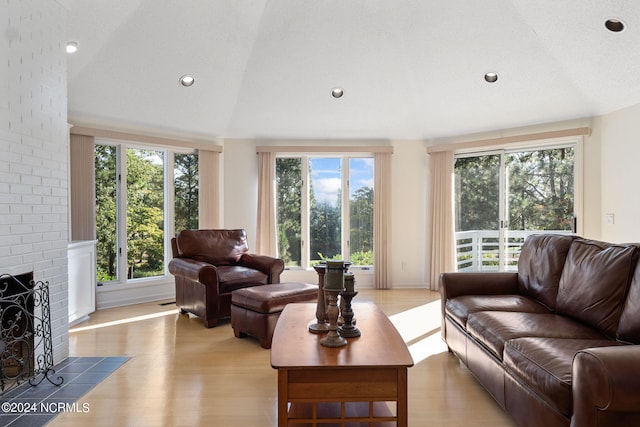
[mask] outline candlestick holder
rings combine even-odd
[[[324,291],[328,298],[329,303],[327,311],[329,319],[329,331],[326,337],[322,338],[320,341],[321,345],[328,347],[341,347],[347,344],[347,340],[338,334],[338,324],[337,324],[339,312],[339,308],[337,304],[337,300],[338,296],[342,290],[338,289],[327,289],[326,286]]]
[[[317,272],[318,278],[318,295],[316,311],[316,322],[308,325],[309,332],[317,334],[325,333],[329,331],[329,325],[326,320],[327,318],[327,307],[326,298],[324,290],[324,281],[326,269],[326,264],[318,264],[313,266],[314,270]]]
[[[357,337],[361,336],[361,332],[358,328],[354,326],[353,320],[354,314],[351,303],[353,298],[357,295],[358,291],[344,291],[340,293],[341,299],[345,301],[345,306],[342,312],[342,315],[344,319],[344,323],[339,329],[339,333],[342,337],[349,338]]]

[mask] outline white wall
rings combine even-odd
[[[602,147],[601,124],[601,118],[597,117],[588,122],[592,132],[591,137],[584,137],[583,154],[583,179],[584,181],[582,190],[584,203],[583,207],[582,224],[582,236],[588,238],[599,240],[603,240],[602,229],[602,201],[601,196],[603,188],[602,183],[603,172],[601,166]]]
[[[427,211],[428,199],[427,179],[428,173],[428,158],[424,141],[393,141],[394,153],[392,157],[392,224],[391,229],[392,237],[390,258],[391,262],[391,281],[394,288],[409,287],[424,287],[428,286],[429,275],[427,251],[428,245],[427,225],[428,215]]]
[[[0,242],[0,273],[19,274],[33,271],[35,281],[49,281],[54,359],[55,364],[68,356],[67,277],[68,201],[68,154],[66,56],[65,50],[67,19],[67,12],[54,1],[28,0],[13,1],[0,0],[0,114]]]
[[[224,151],[221,158],[222,172],[222,182],[223,190],[221,200],[222,210],[221,221],[225,229],[244,228],[247,232],[248,241],[250,249],[255,248],[257,219],[258,161],[256,151],[256,143],[252,140],[234,140],[224,142]]]
[[[637,188],[640,180],[640,104],[601,117],[602,133],[602,221],[602,237],[604,241],[619,242],[640,242],[640,193]],[[607,212],[614,215],[614,223],[607,223],[606,217]]]

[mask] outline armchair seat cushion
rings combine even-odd
[[[262,285],[267,284],[267,275],[260,271],[245,267],[239,266],[217,266],[220,293],[224,294],[232,292],[234,290],[250,286]]]

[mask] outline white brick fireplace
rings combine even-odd
[[[33,272],[35,281],[49,281],[50,287],[51,312],[54,364],[68,357],[67,276],[68,206],[68,150],[66,56],[67,11],[54,0],[0,0],[0,273],[18,274]]]

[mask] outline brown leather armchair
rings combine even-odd
[[[234,230],[182,230],[172,241],[173,258],[169,264],[169,272],[175,276],[176,296],[176,304],[183,314],[190,312],[203,319],[205,327],[210,328],[216,326],[218,319],[230,316],[231,292],[236,289],[267,284],[280,283],[280,275],[284,269],[284,261],[269,256],[250,254],[244,229]]]

